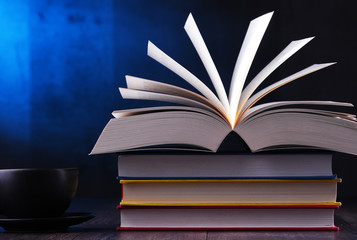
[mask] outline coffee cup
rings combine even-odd
[[[48,218],[59,217],[63,215],[69,206],[75,195],[78,185],[78,168],[55,168],[37,169],[0,169],[0,211],[5,217],[13,219],[32,218]]]

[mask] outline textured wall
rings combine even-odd
[[[31,167],[81,167],[79,194],[83,196],[98,195],[107,196],[120,194],[116,179],[116,155],[87,156],[113,110],[151,104],[120,99],[117,87],[125,85],[123,77],[127,74],[188,87],[185,82],[165,68],[146,56],[147,40],[151,41],[209,85],[208,76],[183,28],[187,15],[192,12],[227,88],[244,35],[250,20],[260,15],[275,10],[274,15],[259,49],[248,77],[250,79],[291,41],[312,36],[317,37],[290,59],[267,79],[267,85],[312,64],[337,61],[337,65],[308,76],[273,93],[267,100],[330,100],[351,102],[357,105],[355,70],[356,36],[354,12],[348,1],[255,1],[207,1],[175,0],[171,1],[143,0],[124,1],[120,0],[109,0],[97,1],[91,0],[53,1],[5,0],[0,2],[0,155],[0,168]],[[357,193],[348,190],[357,180],[353,170],[357,165],[357,157],[337,154],[334,165],[335,171],[344,179],[339,196],[357,198]]]

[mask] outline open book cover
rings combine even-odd
[[[300,148],[319,149],[349,153],[357,155],[357,124],[355,115],[340,110],[353,105],[348,103],[328,101],[283,101],[266,103],[257,105],[258,101],[269,93],[282,86],[306,75],[330,66],[335,63],[314,64],[280,80],[262,90],[256,91],[261,83],[276,69],[292,55],[313,39],[312,37],[291,42],[243,88],[253,59],[272,16],[272,12],[252,20],[248,28],[235,65],[228,94],[226,92],[216,67],[192,15],[189,15],[184,27],[198,54],[213,84],[215,92],[210,89],[192,73],[170,57],[152,43],[148,41],[148,55],[175,73],[194,87],[198,92],[191,91],[173,85],[131,76],[126,76],[127,88],[119,88],[121,94],[124,99],[135,99],[174,103],[176,106],[161,106],[114,111],[113,116],[101,134],[91,153],[96,154],[155,149],[179,149],[217,152],[222,142],[230,133],[234,132],[240,136],[252,152],[280,149],[293,149]]]

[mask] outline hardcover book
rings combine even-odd
[[[229,153],[214,154],[192,153],[162,153],[158,152],[152,153],[145,152],[145,154],[123,154],[118,156],[118,179],[122,180],[129,179],[205,179],[256,178],[299,179],[336,178],[332,171],[332,153],[268,153],[258,153],[254,154],[250,153],[243,153],[239,154]]]
[[[117,230],[338,230],[338,227],[334,226],[334,210],[338,208],[338,205],[332,206],[296,206],[292,205],[286,206],[257,206],[246,207],[238,206],[222,207],[218,206],[204,207],[163,207],[159,208],[131,207],[126,207],[118,206],[120,213],[121,223]]]
[[[125,206],[193,206],[216,205],[228,205],[273,204],[296,204],[309,205],[313,204],[318,205],[324,204],[329,205],[336,205],[337,189],[337,184],[342,179],[310,179],[306,180],[300,179],[221,179],[197,179],[185,180],[182,179],[178,180],[121,180],[122,188],[122,200],[120,205]]]

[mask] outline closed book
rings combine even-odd
[[[150,180],[121,180],[122,186],[122,198],[121,205],[126,206],[130,205],[143,206],[178,205],[198,205],[233,204],[252,203],[272,203],[279,204],[294,203],[298,204],[313,203],[332,203],[336,202],[337,188],[337,184],[342,179],[334,179],[202,179]]]
[[[313,153],[290,153],[252,154],[248,153],[212,154],[195,154],[191,153],[181,154],[171,154],[167,153],[163,154],[156,153],[134,154],[127,154],[119,155],[118,160],[118,179],[164,179],[187,178],[191,179],[206,178],[288,178],[335,178],[332,172],[332,154],[327,152],[315,152]]]
[[[339,230],[334,224],[334,211],[339,205],[331,206],[297,206],[293,205],[277,206],[257,206],[218,206],[204,207],[200,206],[196,207],[125,207],[119,206],[121,222],[117,230]]]

